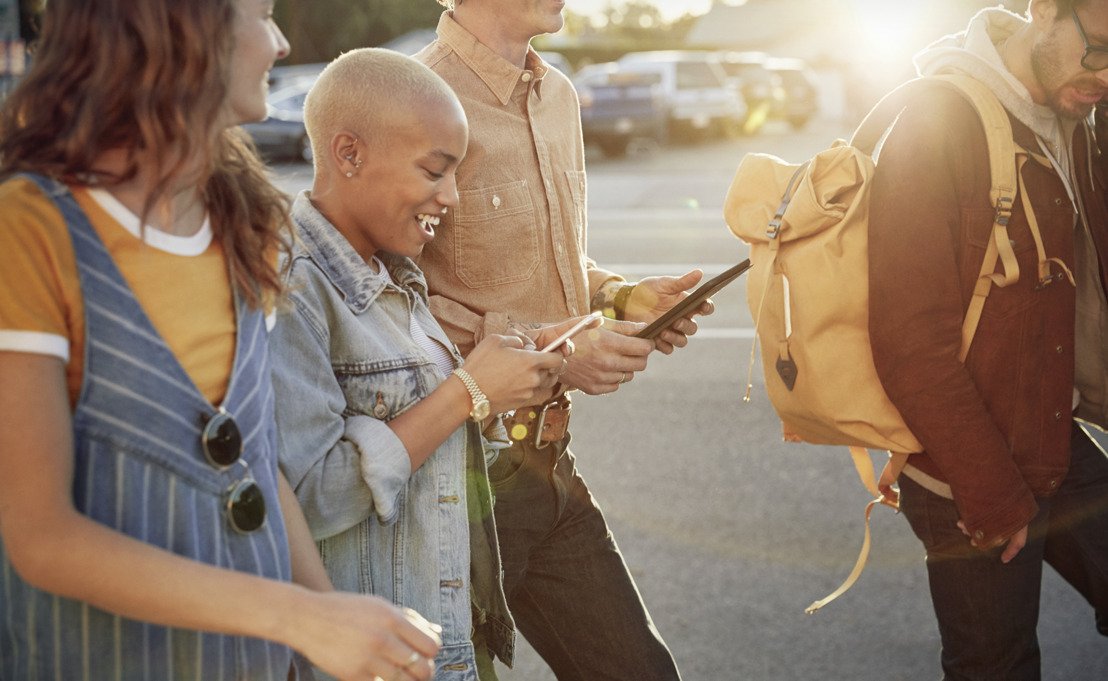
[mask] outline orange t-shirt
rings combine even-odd
[[[213,405],[222,402],[232,369],[235,347],[235,317],[232,291],[221,245],[213,237],[208,221],[194,237],[172,236],[149,227],[140,232],[139,219],[104,189],[70,188],[149,318],[200,391]],[[71,405],[76,404],[82,383],[85,339],[85,321],[80,282],[70,235],[61,215],[52,202],[30,181],[20,177],[0,184],[0,350],[54,355],[66,362],[67,384]]]

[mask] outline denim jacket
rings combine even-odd
[[[458,365],[462,358],[428,311],[426,282],[410,259],[380,252],[394,284],[379,278],[340,233],[312,205],[306,191],[296,198],[292,213],[298,235],[287,276],[291,309],[282,313],[271,336],[280,465],[295,490],[334,586],[341,590],[376,594],[442,625],[443,648],[436,660],[436,681],[477,679],[471,638],[474,619],[471,608],[471,538],[467,476],[487,481],[484,455],[480,455],[480,435],[475,429],[459,428],[412,474],[409,453],[386,423],[428,395],[446,378],[430,356],[413,341],[409,330],[412,314],[429,336],[446,346]],[[492,596],[477,613],[477,620],[492,624],[487,634],[491,650],[510,663],[514,628],[498,579],[495,585],[478,584],[477,592]],[[493,561],[477,574],[501,574],[491,513],[476,521],[492,550],[472,553]]]

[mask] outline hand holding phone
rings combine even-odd
[[[542,349],[542,352],[550,352],[558,349],[568,340],[582,331],[590,328],[594,328],[602,322],[602,314],[599,310],[583,318],[569,329]]]
[[[751,268],[751,261],[748,259],[732,267],[710,280],[704,283],[637,334],[639,338],[653,339],[670,326],[679,318],[693,313],[709,298]]]

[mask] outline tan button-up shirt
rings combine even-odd
[[[438,26],[438,39],[415,57],[444,78],[458,95],[469,121],[469,149],[457,172],[460,206],[446,215],[418,260],[428,282],[432,312],[464,355],[487,334],[505,333],[509,322],[553,322],[590,312],[590,299],[603,282],[618,275],[598,268],[586,255],[586,180],[579,106],[576,92],[566,76],[548,65],[530,48],[522,70],[487,48],[454,20],[451,11],[443,13]]]

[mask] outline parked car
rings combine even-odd
[[[437,39],[437,34],[434,28],[423,28],[421,29],[414,29],[383,44],[379,47],[399,52],[408,56],[412,56]]]
[[[607,157],[623,156],[634,139],[645,138],[660,142],[665,142],[667,121],[665,102],[659,86],[644,74],[621,71],[619,63],[604,63],[583,67],[573,80],[579,96],[583,134],[586,144],[595,143]]]
[[[746,134],[754,133],[781,107],[785,96],[780,76],[768,67],[766,54],[758,52],[721,52],[719,56],[721,66],[727,75],[728,84],[741,93],[747,107],[747,116],[743,127]]]
[[[241,127],[250,135],[260,153],[271,159],[278,160],[293,159],[310,163],[314,158],[304,123],[303,107],[305,98],[316,78],[312,76],[301,76],[284,80],[285,84],[267,96],[267,116],[263,121],[245,124]]]
[[[316,62],[314,63],[275,66],[271,68],[268,81],[271,93],[275,92],[295,83],[305,80],[314,81],[326,67],[328,62]]]
[[[796,129],[803,128],[819,111],[818,91],[814,74],[804,61],[799,59],[769,59],[766,66],[781,78],[783,97],[771,115],[773,118],[786,120]]]
[[[385,43],[380,46],[410,56],[414,55],[437,39],[436,29],[431,28],[412,30]],[[539,57],[568,76],[572,76],[574,71],[569,61],[560,53],[552,51],[538,51]]]
[[[685,51],[631,52],[618,60],[620,72],[640,73],[645,81],[658,86],[666,106],[669,134],[674,137],[687,136],[695,137],[729,135],[739,132],[746,115],[746,107],[741,97],[727,86],[725,74],[716,56],[707,52]]]
[[[566,57],[562,53],[551,51],[539,51],[538,55],[551,66],[557,69],[570,78],[574,77],[574,68]]]

